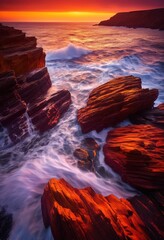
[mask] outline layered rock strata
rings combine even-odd
[[[0,32],[1,36],[0,43],[0,124],[7,129],[10,137],[13,142],[17,142],[27,136],[32,129],[42,132],[51,128],[56,125],[63,114],[67,111],[71,101],[70,91],[64,90],[57,91],[52,85],[49,74],[45,65],[45,54],[42,48],[36,48],[36,37],[28,37],[20,30],[0,25]]]
[[[155,207],[153,202],[143,196],[131,199],[131,201],[123,199],[119,199],[112,195],[105,197],[100,194],[95,193],[93,189],[91,188],[80,189],[74,188],[64,180],[51,179],[46,186],[42,198],[42,210],[44,223],[46,227],[50,226],[53,234],[54,238],[58,240],[62,239],[71,240],[101,240],[99,239],[105,240],[109,239],[113,240],[130,239],[134,239],[138,240],[142,238],[143,240],[154,239],[162,239],[162,224],[157,225],[162,221],[162,216],[158,208]],[[153,208],[155,211],[150,214],[149,207]],[[142,209],[140,209],[139,201],[142,201]],[[138,214],[137,212],[142,211],[142,214]]]
[[[104,147],[105,162],[114,170],[121,175],[122,179],[133,186],[140,189],[149,190],[162,190],[164,185],[164,135],[164,130],[151,125],[146,125],[142,124],[140,125],[135,125],[118,128],[114,130],[109,132],[107,138],[106,143]]]
[[[158,89],[142,89],[141,83],[141,79],[133,76],[126,76],[111,80],[108,82],[94,89],[90,94],[87,102],[87,106],[78,110],[78,114],[77,117],[83,133],[89,132],[93,130],[100,131],[104,128],[108,127],[113,126],[122,121],[130,116],[142,111],[150,109],[153,107],[154,102],[158,96]]]

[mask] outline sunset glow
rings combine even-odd
[[[47,1],[39,0],[30,0],[26,1],[16,0],[1,0],[0,7],[0,22],[18,22],[22,21],[24,22],[28,21],[29,22],[98,22],[104,19],[108,19],[117,12],[138,10],[156,8],[164,7],[164,0],[145,0],[147,1],[139,0],[119,0],[115,1],[103,0],[89,0],[91,1],[85,0],[81,1],[73,0],[45,0]]]
[[[5,22],[16,22],[14,21],[21,22],[68,22],[97,22],[110,17],[115,14],[114,13],[96,12],[37,12],[13,11],[2,11],[4,12],[0,12],[0,21]]]

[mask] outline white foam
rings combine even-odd
[[[82,56],[83,55],[89,54],[91,51],[85,48],[77,46],[71,43],[69,43],[67,47],[61,48],[57,50],[51,51],[48,52],[46,56],[46,61],[59,60],[69,59],[78,58]]]

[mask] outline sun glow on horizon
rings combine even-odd
[[[102,20],[110,18],[115,13],[105,12],[82,12],[78,11],[60,12],[39,12],[19,11],[1,11],[0,14],[0,21],[3,22],[98,22]]]

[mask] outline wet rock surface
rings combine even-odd
[[[107,139],[104,148],[105,162],[115,171],[120,174],[123,180],[135,187],[140,189],[151,190],[162,190],[164,183],[164,161],[163,163],[164,155],[164,130],[151,125],[143,125],[135,125],[118,128],[108,133]]]
[[[77,117],[83,133],[89,132],[93,130],[100,131],[105,128],[115,125],[124,120],[130,116],[142,111],[147,110],[153,108],[154,102],[158,96],[158,90],[156,89],[148,90],[150,89],[142,89],[141,84],[141,79],[133,76],[126,76],[111,80],[108,82],[94,89],[90,94],[87,102],[87,106],[78,110],[78,115]]]
[[[32,129],[40,131],[38,132],[43,132],[51,128],[57,124],[61,117],[68,109],[71,102],[71,94],[66,90],[57,91],[55,87],[52,87],[51,80],[45,64],[45,54],[42,49],[36,47],[37,42],[35,37],[28,37],[20,30],[15,29],[11,27],[0,25],[0,32],[1,36],[0,45],[0,115],[0,124],[7,129],[12,142],[17,142],[26,137]],[[29,124],[31,128],[29,131]]]
[[[133,116],[132,115],[130,119],[132,123],[137,124],[151,124],[163,129],[164,129],[164,103],[161,103],[160,105],[148,111],[143,112],[139,114]]]
[[[81,143],[80,148],[76,149],[73,153],[73,154],[78,160],[78,167],[82,170],[87,170],[95,172],[99,169],[97,168],[98,162],[98,160],[100,147],[97,143],[93,138],[85,138]]]
[[[162,216],[158,208],[156,208],[153,202],[143,195],[135,197],[130,200],[120,199],[112,195],[105,197],[100,194],[95,193],[92,188],[78,189],[74,188],[63,179],[51,179],[46,186],[42,198],[42,210],[44,223],[46,227],[50,226],[54,239],[60,240],[61,239],[83,239],[81,240],[92,239],[97,240],[101,239],[106,240],[110,238],[114,240],[119,239],[141,239],[141,235],[143,240],[151,239],[162,239],[162,223],[159,224],[162,219]],[[149,207],[155,210],[150,213]],[[139,207],[142,203],[142,208]]]

